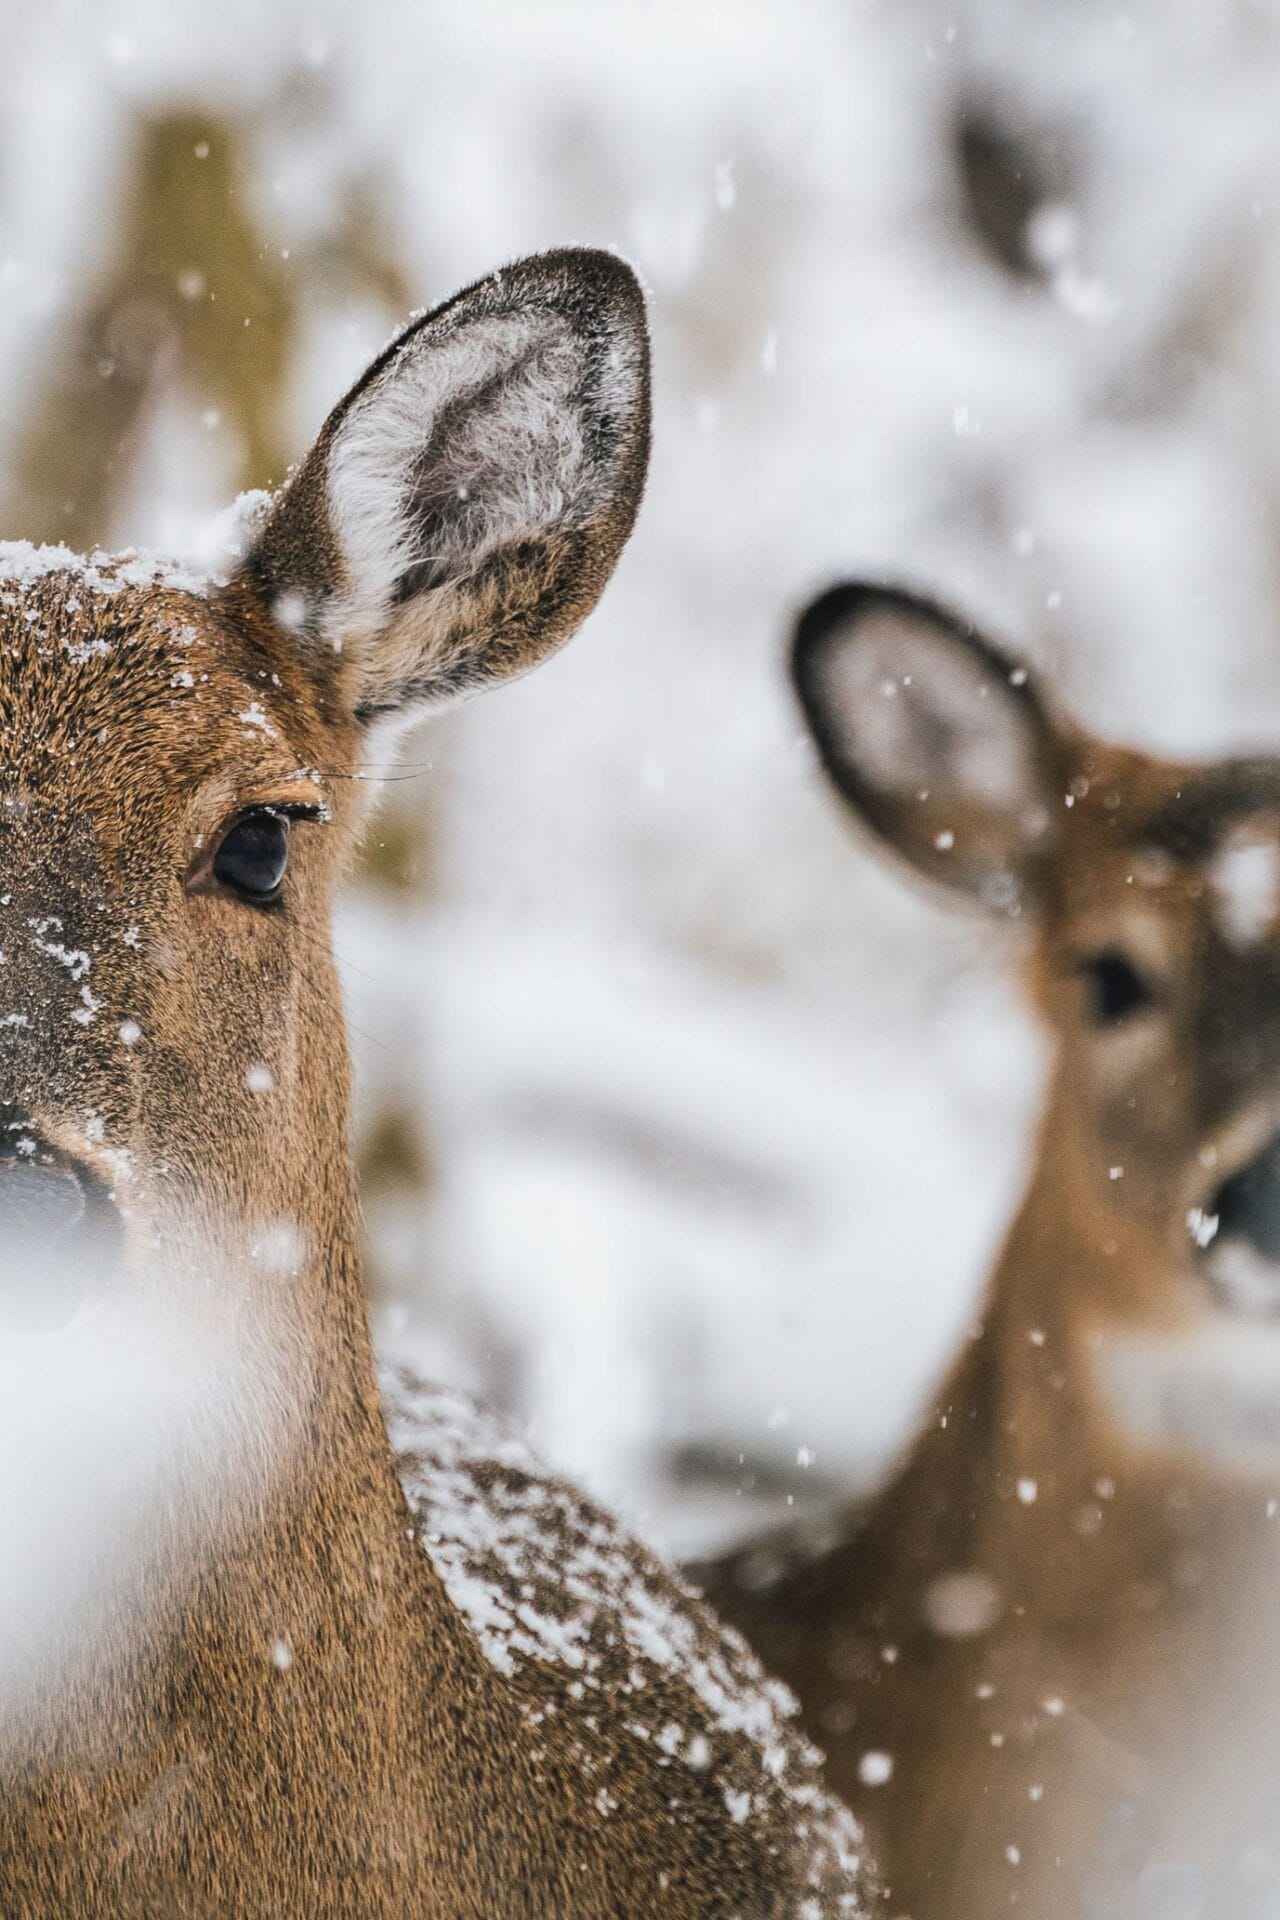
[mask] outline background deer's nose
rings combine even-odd
[[[114,1258],[114,1209],[99,1179],[89,1170],[45,1142],[26,1114],[11,1108],[0,1108],[0,1324],[31,1329],[63,1325],[98,1286]]]

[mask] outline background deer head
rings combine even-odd
[[[1280,762],[1266,757],[1181,765],[1103,743],[1056,715],[1025,667],[938,606],[899,590],[844,585],[813,604],[800,623],[794,655],[795,681],[824,763],[860,823],[916,872],[992,915],[1028,926],[1031,992],[1055,1040],[1055,1067],[1032,1186],[1052,1215],[1056,1242],[1041,1249],[1037,1313],[1069,1317],[1075,1338],[1111,1331],[1216,1332],[1228,1316],[1274,1317],[1280,1302]]]

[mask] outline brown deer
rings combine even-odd
[[[0,1225],[9,1296],[21,1292],[31,1241],[60,1245],[92,1285],[65,1308],[76,1325],[102,1289],[176,1320],[218,1317],[261,1391],[236,1408],[235,1484],[168,1488],[153,1531],[107,1579],[86,1645],[64,1660],[41,1641],[23,1711],[0,1717],[0,1910],[7,1920],[106,1920],[177,1915],[223,1920],[536,1920],[548,1916],[819,1916],[861,1912],[854,1823],[819,1789],[814,1752],[787,1724],[787,1703],[738,1640],[603,1515],[458,1402],[389,1374],[390,1441],[367,1331],[348,1140],[348,1066],[328,918],[360,825],[362,780],[380,724],[524,670],[564,639],[593,606],[633,525],[648,456],[648,349],[643,304],[632,273],[609,254],[563,251],[501,270],[408,326],[340,403],[226,579],[202,584],[137,558],[0,548]]]
[[[1055,1064],[1026,1194],[966,1343],[883,1490],[861,1511],[758,1542],[694,1576],[800,1698],[806,1726],[828,1753],[828,1780],[866,1820],[893,1911],[921,1920],[1023,1913],[1035,1920],[1256,1919],[1280,1913],[1280,1569],[1275,1515],[1280,1488],[1280,759],[1257,757],[1186,766],[1104,744],[1053,714],[1024,668],[939,607],[898,590],[846,584],[821,597],[798,622],[793,678],[825,768],[859,822],[920,875],[1027,929],[1030,995],[1055,1044]]]

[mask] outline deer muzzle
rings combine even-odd
[[[1233,1313],[1272,1320],[1280,1318],[1280,1135],[1278,1131],[1246,1162],[1224,1179],[1204,1207],[1191,1216],[1188,1222],[1197,1245],[1201,1269],[1220,1305]]]
[[[118,1260],[121,1235],[121,1221],[104,1182],[88,1165],[48,1144],[29,1121],[11,1110],[0,1122],[0,1327],[46,1330],[66,1323],[98,1291]]]

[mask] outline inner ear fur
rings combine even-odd
[[[519,262],[469,287],[401,332],[338,405],[266,519],[237,583],[293,634],[315,673],[342,680],[349,704],[362,721],[403,713],[520,672],[551,651],[578,626],[600,595],[631,530],[643,491],[649,448],[649,354],[643,297],[631,269],[610,253],[568,249]]]
[[[927,879],[968,895],[993,912],[1019,912],[1035,901],[1038,868],[1054,842],[1064,743],[1025,667],[958,616],[931,599],[901,587],[847,581],[812,601],[797,621],[791,653],[792,680],[824,767],[853,813],[876,837]]]

